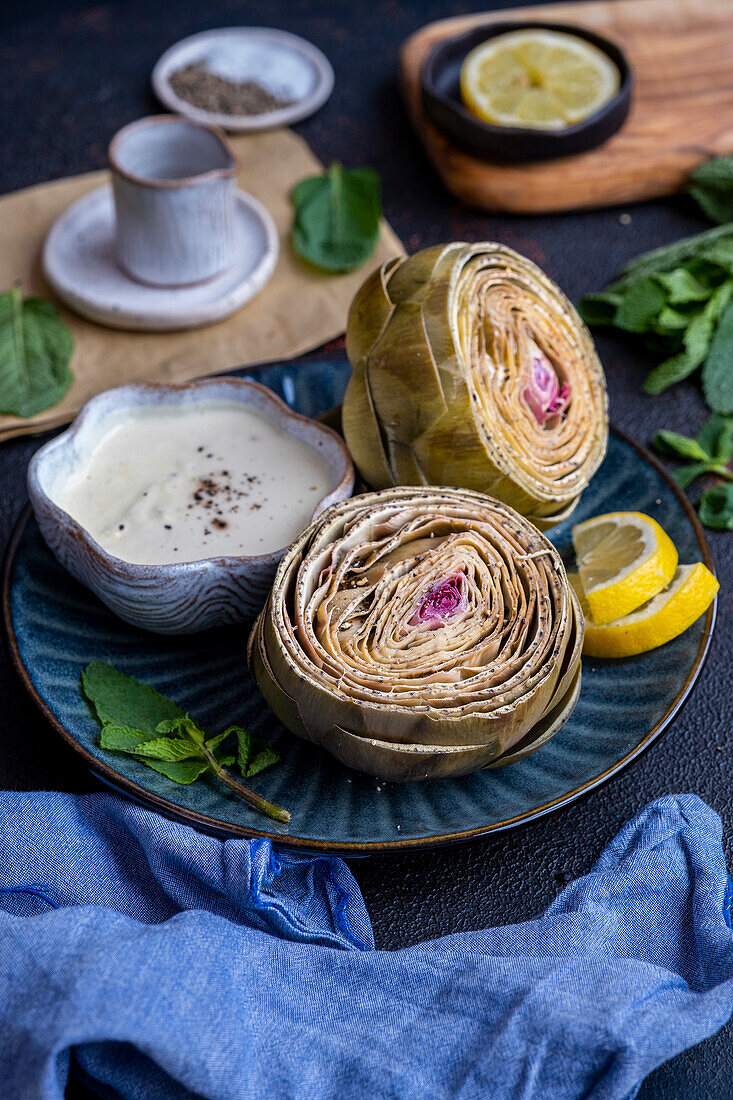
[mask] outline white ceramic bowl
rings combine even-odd
[[[285,547],[263,555],[214,557],[192,562],[158,565],[131,564],[108,553],[56,502],[67,478],[77,469],[104,430],[104,420],[122,409],[158,405],[183,406],[219,400],[241,402],[269,417],[282,430],[318,450],[331,474],[331,489],[315,506],[313,518],[328,506],[352,495],[355,471],[342,437],[323,425],[295,413],[266,387],[252,381],[230,378],[213,378],[181,385],[135,384],[108,391],[88,401],[68,430],[41,448],[32,458],[28,473],[29,496],[41,531],[52,552],[76,579],[91,589],[117,616],[137,626],[161,634],[180,634],[251,619],[263,606]]]
[[[199,122],[238,132],[253,132],[291,125],[311,115],[322,106],[331,94],[334,83],[333,69],[324,54],[310,42],[289,32],[267,27],[229,27],[199,32],[176,43],[161,56],[152,72],[152,83],[157,96],[171,111]],[[175,94],[169,80],[175,71],[187,65],[201,62],[209,69],[231,80],[254,80],[278,95],[293,100],[286,106],[255,115],[231,115],[202,110]]]

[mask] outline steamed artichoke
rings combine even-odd
[[[413,780],[465,774],[479,768],[513,763],[543,745],[566,722],[579,696],[583,618],[557,550],[527,520],[502,503],[465,489],[395,488],[360,496],[328,509],[295,541],[281,562],[269,600],[251,632],[248,659],[260,689],[279,719],[293,732],[323,746],[346,765],[391,780]]]
[[[367,279],[352,303],[347,330],[347,351],[353,370],[343,404],[343,429],[349,449],[364,479],[373,488],[413,484],[458,485],[496,496],[544,528],[567,517],[604,457],[607,441],[607,404],[604,374],[589,332],[559,288],[533,263],[503,245],[458,243],[426,249],[410,257],[387,262]]]

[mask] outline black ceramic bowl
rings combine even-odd
[[[500,163],[528,163],[581,153],[602,144],[622,126],[629,112],[632,92],[632,71],[622,50],[612,42],[591,31],[571,25],[536,22],[501,22],[478,26],[463,34],[444,40],[434,47],[424,63],[421,76],[423,102],[426,113],[435,126],[458,145],[481,158]],[[568,33],[589,41],[610,57],[620,71],[620,86],[613,98],[598,111],[582,121],[562,130],[547,130],[493,125],[476,118],[463,104],[460,89],[460,71],[464,59],[474,47],[500,34],[531,28],[554,30]]]

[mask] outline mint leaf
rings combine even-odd
[[[335,161],[324,174],[302,180],[294,187],[291,198],[296,211],[291,238],[295,251],[301,258],[322,270],[330,272],[347,272],[360,267],[371,255],[377,243],[381,213],[380,180],[376,172],[367,168],[344,169]]]
[[[158,760],[142,757],[137,757],[140,761],[159,773],[181,785],[190,785],[203,773],[209,769],[209,765],[206,761],[196,760],[173,762]]]
[[[134,750],[134,754],[164,761],[178,761],[194,758],[203,759],[202,754],[198,746],[191,741],[178,738],[161,737],[140,743]]]
[[[705,399],[710,408],[720,413],[727,414],[733,413],[733,303],[728,302],[722,315],[708,352],[702,371],[702,382]]]
[[[705,253],[704,260],[705,265],[713,265],[717,268],[722,270],[729,275],[733,274],[733,240],[727,239],[714,242],[709,246]]]
[[[177,761],[196,757],[202,760],[203,756],[198,746],[190,741],[177,738],[168,738],[164,737],[149,739],[144,732],[119,725],[107,724],[102,729],[100,737],[100,746],[111,751],[122,751],[127,753],[165,761]]]
[[[711,528],[725,530],[733,530],[733,484],[729,483],[713,487],[704,491],[699,502],[699,515],[702,523]]]
[[[663,429],[658,432],[653,441],[655,448],[665,453],[673,454],[679,457],[705,463],[710,461],[713,456],[702,447],[698,441],[672,431]]]
[[[691,174],[692,185],[688,191],[708,217],[719,223],[727,223],[733,221],[733,157],[726,156],[712,159],[701,165]]]
[[[717,462],[728,463],[733,456],[733,417],[725,417],[714,412],[703,425],[697,435],[696,440],[700,447]]]
[[[707,474],[723,478],[727,480],[733,480],[733,472],[726,466],[710,462],[708,463],[693,463],[689,465],[681,467],[674,471],[672,475],[681,488],[685,489],[698,477]]]
[[[727,223],[733,221],[733,195],[727,195],[715,188],[691,187],[689,193],[708,217],[713,221],[720,223]]]
[[[682,312],[670,306],[665,306],[660,312],[656,320],[655,327],[656,331],[662,335],[674,335],[686,328],[690,321],[690,315]]]
[[[690,178],[693,184],[715,187],[721,189],[733,191],[733,155],[714,157],[700,164],[691,174]]]
[[[671,454],[689,463],[673,471],[673,476],[681,488],[685,489],[698,477],[708,473],[733,481],[733,472],[726,465],[733,455],[733,418],[727,418],[713,413],[701,427],[695,439],[667,430],[662,430],[656,434],[652,441],[655,448],[662,453]]]
[[[671,306],[705,301],[710,295],[711,291],[709,287],[703,285],[687,268],[679,267],[669,272],[656,274],[653,278],[666,293],[667,300]]]
[[[100,747],[108,751],[123,752],[134,757],[154,770],[180,784],[188,785],[209,768],[209,763],[199,755],[197,759],[185,759],[185,757],[197,757],[196,747],[179,740],[158,739],[148,740],[146,733],[126,727],[109,724],[103,727],[100,737]],[[185,756],[176,755],[183,752]]]
[[[246,773],[242,773],[247,777],[251,777],[280,761],[280,757],[279,753],[268,745],[264,744],[262,748],[256,750],[250,760]]]
[[[677,241],[641,255],[628,263],[622,270],[619,278],[606,290],[618,292],[622,291],[631,283],[644,276],[672,270],[683,265],[688,267],[688,262],[694,259],[707,258],[711,253],[712,247],[722,241],[726,243],[733,242],[733,225],[725,224]]]
[[[203,748],[205,741],[205,734],[190,716],[183,714],[175,718],[161,721],[156,727],[156,732],[163,735],[180,737],[194,743],[199,749]]]
[[[662,362],[648,374],[643,384],[644,391],[650,395],[657,395],[676,383],[685,379],[699,367],[706,353],[707,345],[704,341],[704,325],[701,332],[699,328],[691,333],[688,340],[689,328],[685,334],[685,347],[683,351]]]
[[[733,281],[729,281],[720,286],[713,294],[700,313],[694,316],[684,333],[683,340],[683,351],[660,364],[650,372],[644,383],[644,391],[650,394],[658,394],[676,382],[685,378],[701,365],[708,353],[719,316],[726,308],[733,292]]]
[[[249,733],[240,727],[231,727],[229,732],[236,734],[238,742],[237,762],[240,771],[244,778],[247,776],[247,772],[252,754],[252,739]]]
[[[253,776],[280,760],[280,755],[265,740],[253,737],[246,731],[240,727],[231,727],[228,733],[236,733],[238,741],[238,750],[237,761],[240,772],[246,778]]]
[[[185,716],[181,708],[152,688],[100,661],[93,661],[84,670],[81,677],[81,686],[84,695],[92,705],[101,724],[109,723],[143,731],[149,740],[155,736],[161,722]]]
[[[67,325],[61,320],[52,304],[40,298],[23,298],[19,286],[0,295],[0,413],[28,418],[60,402],[71,386],[73,378],[69,365],[73,349],[73,338]]]
[[[587,325],[593,326],[612,325],[618,308],[622,300],[622,295],[608,292],[600,292],[586,295],[582,298],[578,306],[578,312]]]
[[[672,472],[672,476],[681,489],[686,489],[696,478],[715,471],[716,467],[708,462],[703,463],[693,463],[680,467]]]
[[[654,324],[661,310],[665,307],[667,299],[665,292],[654,277],[649,276],[641,279],[631,285],[622,298],[613,320],[615,326],[629,332],[642,333],[648,331]]]
[[[106,750],[130,753],[135,753],[138,747],[148,740],[147,734],[140,730],[136,730],[129,727],[109,723],[103,727],[100,736],[100,746]]]
[[[210,751],[215,753],[221,743],[230,737],[235,727],[231,727],[215,737],[206,740],[206,746]]]

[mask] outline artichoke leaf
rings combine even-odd
[[[350,438],[362,457],[361,475],[372,488],[385,488],[394,483],[395,476],[389,464],[382,437],[381,430],[367,383],[363,368],[360,372],[354,371],[349,381],[342,408],[342,427],[344,435]],[[364,416],[364,409],[368,410],[369,415]]]
[[[354,371],[363,371],[369,351],[382,332],[393,310],[394,305],[388,293],[389,276],[404,261],[400,256],[385,262],[370,275],[355,296],[350,307],[347,329],[346,346],[347,355]]]
[[[503,754],[487,765],[489,769],[501,768],[521,761],[547,744],[566,723],[574,710],[580,696],[582,671],[580,664],[575,671],[573,681],[568,690],[560,700],[512,750]]]
[[[397,745],[375,739],[367,739],[355,736],[348,731],[336,727],[329,731],[322,743],[323,747],[348,767],[358,771],[374,772],[382,781],[414,782],[468,774],[486,766],[498,756],[499,746],[495,743],[485,746],[470,746],[458,748],[416,745]]]

